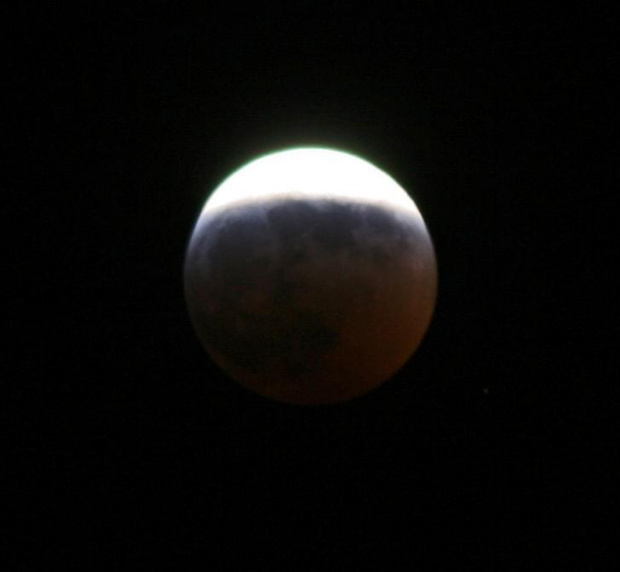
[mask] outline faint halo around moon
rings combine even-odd
[[[419,210],[409,195],[393,178],[365,160],[345,152],[322,148],[296,148],[268,154],[248,163],[224,180],[208,199],[193,230],[186,253],[184,273],[186,303],[195,331],[208,354],[229,376],[252,391],[279,401],[301,404],[324,404],[348,400],[379,386],[403,366],[422,341],[433,314],[437,287],[437,270],[433,245]]]

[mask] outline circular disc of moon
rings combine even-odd
[[[437,287],[437,269],[433,245],[420,212],[407,192],[390,176],[363,159],[341,151],[319,148],[294,148],[259,157],[226,178],[209,197],[192,232],[186,254],[184,272],[185,297],[192,324],[205,350],[224,372],[250,390],[278,401],[297,404],[325,404],[345,401],[376,388],[400,369],[417,349],[429,325],[434,310]]]

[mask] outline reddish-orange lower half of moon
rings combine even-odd
[[[264,201],[203,215],[195,228],[187,253],[185,268],[185,294],[190,317],[201,342],[213,359],[230,377],[256,393],[279,401],[301,404],[324,404],[344,401],[367,392],[380,385],[401,368],[419,346],[430,323],[436,299],[437,277],[434,249],[421,217],[380,205],[328,201]]]

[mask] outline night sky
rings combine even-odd
[[[609,566],[620,541],[617,488],[619,413],[617,327],[610,300],[617,255],[611,241],[612,94],[611,17],[605,13],[456,8],[425,13],[409,2],[291,2],[279,7],[228,1],[224,7],[191,9],[183,3],[162,1],[114,8],[102,2],[3,9],[10,29],[3,89],[8,98],[6,213],[3,274],[6,336],[0,373],[0,569],[9,571],[88,570],[321,570],[561,570],[583,558]],[[436,313],[421,348],[405,367],[378,390],[342,405],[314,407],[285,406],[249,393],[220,374],[194,335],[183,297],[183,259],[190,233],[206,197],[226,175],[259,154],[297,145],[322,145],[356,153],[385,170],[412,194],[425,219],[435,245],[440,275]]]

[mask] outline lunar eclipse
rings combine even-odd
[[[391,177],[362,158],[339,151],[320,148],[296,148],[262,156],[233,173],[210,195],[193,229],[185,257],[184,278],[186,303],[194,329],[206,351],[224,372],[250,390],[279,402],[313,405],[341,402],[366,393],[382,384],[400,369],[418,348],[432,319],[437,291],[437,268],[433,244],[419,210],[407,192]]]

